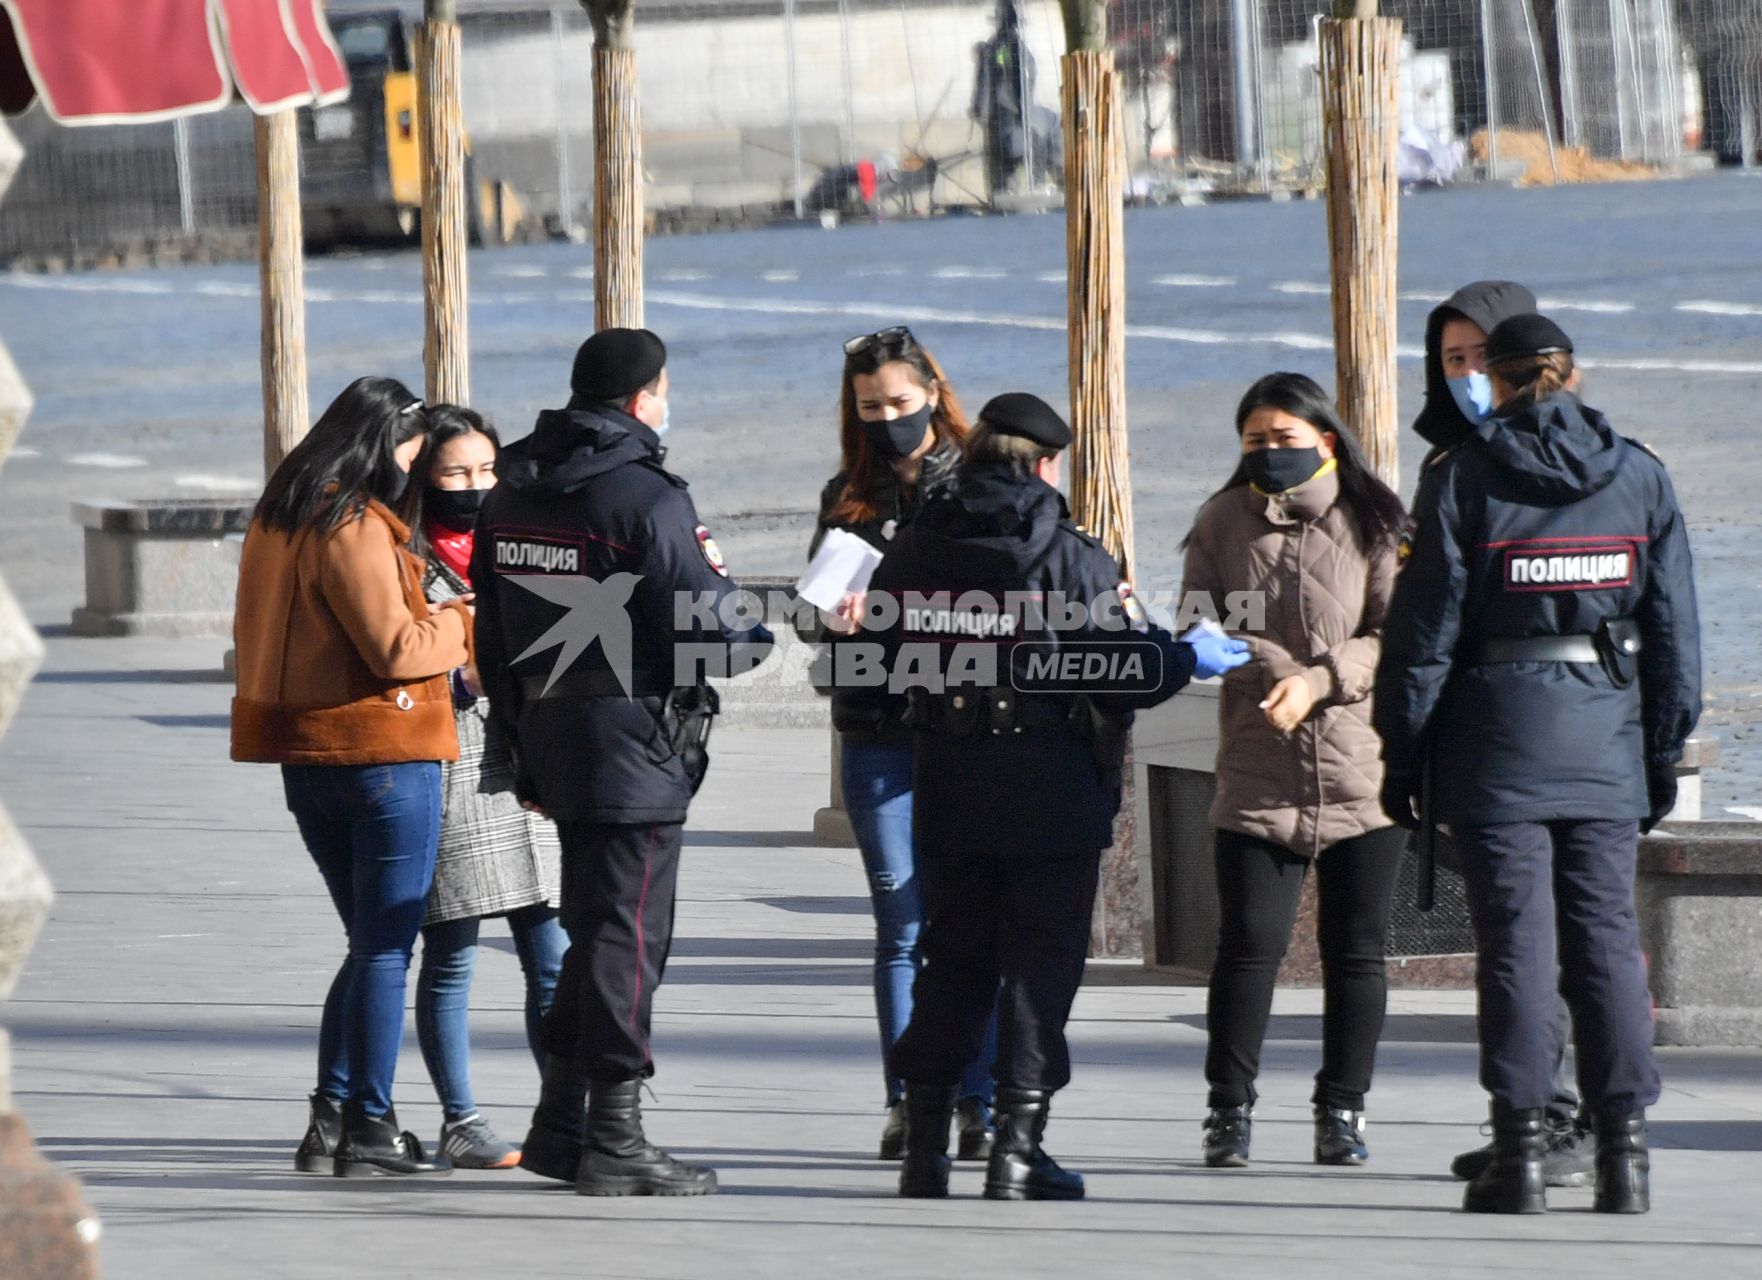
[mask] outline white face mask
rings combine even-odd
[[[663,412],[661,422],[652,428],[657,437],[664,437],[670,429],[670,401],[663,401]]]

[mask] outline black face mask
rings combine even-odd
[[[867,421],[863,425],[871,445],[884,460],[892,462],[908,457],[922,444],[934,413],[934,406],[927,404],[917,412],[888,421]]]
[[[388,507],[396,507],[406,491],[408,487],[410,476],[408,472],[394,466],[387,484],[387,493],[381,497],[381,501]]]
[[[427,516],[438,524],[454,532],[461,533],[469,532],[474,528],[486,494],[487,489],[466,489],[462,490],[444,489],[429,486],[424,495],[424,510]]]
[[[1325,462],[1317,448],[1298,448],[1263,449],[1255,450],[1243,455],[1249,479],[1255,487],[1268,494],[1281,493],[1299,486],[1315,476]]]

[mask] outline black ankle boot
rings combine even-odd
[[[1319,1165],[1346,1166],[1362,1165],[1368,1161],[1369,1155],[1363,1134],[1364,1112],[1317,1105],[1314,1109],[1314,1162]]]
[[[906,1144],[899,1182],[900,1197],[941,1199],[947,1196],[951,1163],[948,1154],[956,1091],[955,1086],[937,1086],[906,1082]]]
[[[996,1200],[1081,1200],[1085,1195],[1082,1176],[1062,1169],[1041,1147],[1049,1112],[1051,1091],[998,1087],[994,1108],[996,1138],[988,1166],[984,1198]]]
[[[1249,1163],[1252,1129],[1252,1109],[1251,1104],[1225,1108],[1213,1107],[1203,1123],[1204,1134],[1202,1152],[1206,1166],[1214,1168],[1246,1168]]]
[[[588,1093],[585,1148],[575,1181],[577,1194],[596,1196],[652,1195],[661,1196],[694,1196],[715,1193],[717,1186],[716,1174],[710,1169],[684,1164],[647,1141],[642,1126],[640,1107],[641,1080],[614,1082],[592,1082]]]
[[[584,1152],[587,1133],[586,1108],[589,1081],[586,1076],[572,1060],[549,1054],[543,1071],[540,1098],[534,1110],[521,1150],[520,1168],[537,1175],[565,1182],[576,1182]]]
[[[1649,1158],[1644,1111],[1599,1115],[1594,1121],[1596,1138],[1594,1210],[1601,1213],[1641,1214],[1649,1212]]]
[[[335,1172],[335,1155],[342,1136],[342,1119],[340,1110],[334,1101],[316,1091],[309,1097],[309,1126],[296,1152],[295,1167],[299,1172],[329,1174]]]
[[[1464,1210],[1471,1213],[1538,1214],[1546,1211],[1543,1161],[1548,1141],[1542,1108],[1514,1110],[1496,1101],[1492,1104],[1493,1150],[1489,1166],[1466,1186]]]
[[[343,1178],[428,1175],[447,1176],[453,1171],[451,1163],[441,1156],[429,1157],[414,1133],[400,1132],[394,1112],[389,1111],[382,1117],[368,1116],[357,1102],[345,1103],[342,1114],[342,1136],[336,1152],[334,1174]]]

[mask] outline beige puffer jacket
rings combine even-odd
[[[1256,660],[1224,677],[1212,826],[1275,842],[1305,857],[1315,857],[1334,843],[1391,825],[1377,802],[1382,779],[1379,740],[1372,727],[1369,700],[1398,559],[1393,541],[1368,554],[1339,498],[1338,473],[1332,468],[1301,486],[1270,499],[1247,484],[1216,495],[1200,511],[1186,554],[1183,602],[1189,609],[1197,591],[1214,602],[1213,615],[1234,628],[1226,598],[1236,592],[1264,592],[1264,628],[1232,630],[1250,644]],[[1278,681],[1295,673],[1304,675],[1316,702],[1305,722],[1287,739],[1270,725],[1259,705]]]

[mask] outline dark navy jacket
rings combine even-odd
[[[1410,554],[1399,576],[1384,631],[1373,713],[1390,775],[1417,778],[1423,748],[1433,749],[1433,817],[1444,822],[1480,823],[1642,818],[1649,814],[1646,763],[1674,761],[1697,720],[1701,704],[1698,614],[1686,527],[1664,466],[1646,450],[1619,437],[1602,415],[1562,393],[1507,419],[1492,419],[1436,461],[1421,484]],[[1476,653],[1487,639],[1593,634],[1605,618],[1635,618],[1643,638],[1638,681],[1623,690],[1600,664],[1565,662],[1478,663]]]
[[[553,817],[567,821],[638,824],[683,822],[692,789],[660,718],[664,699],[676,685],[696,683],[689,655],[706,654],[712,674],[729,661],[736,672],[757,664],[773,641],[762,625],[739,631],[724,621],[721,600],[734,591],[713,538],[699,521],[684,481],[664,470],[658,439],[648,427],[616,409],[543,412],[532,435],[504,449],[479,519],[470,576],[477,592],[476,638],[479,667],[492,708],[516,747],[523,789]]]
[[[1155,647],[1160,681],[1154,689],[1095,695],[1095,702],[1117,720],[1128,719],[1132,710],[1162,702],[1186,685],[1194,670],[1194,650],[1148,622],[1108,551],[1073,525],[1061,495],[1039,479],[1019,477],[1003,466],[964,467],[954,491],[932,498],[896,537],[869,586],[871,612],[883,594],[903,605],[896,625],[871,635],[882,644],[891,671],[913,651],[939,653],[950,692],[964,686],[955,656],[964,645],[996,643],[998,684],[1008,684],[1010,664],[1023,662],[1024,645],[1041,649],[1132,641]],[[1044,692],[1022,695],[1050,712],[1048,721],[1014,733],[925,731],[915,735],[914,826],[919,849],[927,855],[970,856],[974,851],[1043,858],[1079,856],[1108,847],[1120,797],[1119,772],[1101,767],[1071,693]],[[1032,605],[1010,614],[1013,624],[1000,625],[1012,595],[1081,604],[1093,622],[1080,632],[1053,629]],[[959,602],[971,591],[1006,608],[963,610]],[[948,604],[917,615],[903,607],[914,599]]]

